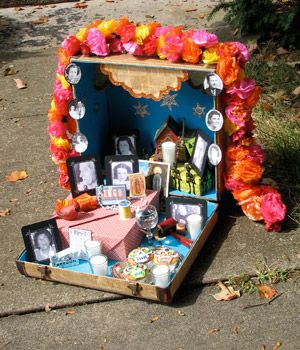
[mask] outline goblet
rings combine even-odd
[[[136,213],[136,221],[139,227],[146,231],[146,236],[148,240],[149,245],[153,245],[152,244],[153,235],[151,230],[157,225],[158,221],[158,214],[155,206],[154,206],[150,204],[142,208],[138,208],[137,212]]]

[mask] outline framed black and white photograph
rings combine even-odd
[[[129,191],[130,187],[129,174],[135,173],[139,172],[138,160],[137,156],[124,155],[122,156],[105,156],[105,169],[107,185],[118,185],[122,184],[126,186],[126,190]]]
[[[68,173],[70,180],[71,191],[74,198],[83,193],[88,193],[95,196],[96,191],[96,187],[102,184],[101,167],[100,161],[97,156],[88,156],[72,157],[67,160]]]
[[[86,136],[83,133],[77,132],[72,136],[72,145],[76,152],[81,153],[85,152],[87,150],[88,146],[88,140]]]
[[[212,109],[207,112],[205,120],[207,128],[212,131],[215,132],[221,130],[223,126],[223,115],[218,110]]]
[[[73,119],[78,120],[84,117],[86,108],[85,107],[84,103],[82,101],[75,99],[69,103],[68,109],[69,113],[69,114]]]
[[[137,154],[136,147],[136,136],[134,135],[125,135],[121,136],[116,136],[114,137],[114,141],[115,155],[135,155]]]
[[[207,157],[207,153],[210,142],[209,138],[199,130],[198,130],[195,138],[195,142],[193,151],[190,163],[199,176],[202,176],[205,168],[205,165]]]
[[[203,84],[203,88],[206,94],[210,96],[216,96],[220,94],[222,92],[223,88],[223,83],[221,79],[217,74],[213,73],[208,73],[204,79]]]
[[[220,148],[217,144],[212,144],[209,146],[208,153],[208,157],[209,161],[212,165],[216,166],[221,162],[222,156],[222,152]]]
[[[51,256],[62,250],[62,246],[59,233],[55,219],[51,219],[49,220],[43,221],[22,227],[21,231],[25,245],[29,261],[32,261],[45,264],[49,264]]]
[[[207,220],[207,201],[195,198],[179,197],[168,197],[166,202],[166,206],[167,218],[171,217],[178,222],[186,224],[188,216],[194,214],[202,215],[204,226]]]
[[[67,81],[71,84],[74,85],[78,83],[80,81],[81,77],[81,70],[79,66],[74,63],[71,63],[67,65],[64,71],[64,76]]]

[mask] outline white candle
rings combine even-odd
[[[99,241],[88,240],[84,242],[86,252],[88,259],[92,257],[93,256],[101,254],[101,245]]]
[[[158,266],[154,266],[151,271],[152,275],[153,281],[156,286],[164,288],[168,286],[169,282],[170,271],[168,266],[166,265],[156,265]]]
[[[103,276],[107,275],[108,265],[108,261],[106,256],[101,254],[102,255],[96,255],[91,257],[89,261],[92,268],[94,274]]]
[[[201,215],[195,214],[191,214],[193,215],[189,215],[186,220],[187,220],[187,229],[190,236],[193,241],[197,239],[198,236],[201,232],[202,227],[202,223],[203,219]]]
[[[176,144],[173,142],[168,142],[161,143],[163,161],[171,164],[172,166],[175,161],[176,163]]]

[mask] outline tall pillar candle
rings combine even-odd
[[[175,161],[176,163],[176,144],[173,142],[168,141],[161,144],[163,161],[171,164],[172,166]]]

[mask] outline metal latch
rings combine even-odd
[[[37,269],[41,274],[41,278],[43,279],[49,277],[49,276],[51,273],[51,269],[46,265],[39,265]]]
[[[130,290],[131,289],[133,297],[134,296],[138,296],[140,292],[141,289],[142,291],[142,287],[136,282],[129,282],[129,285],[127,286]]]

